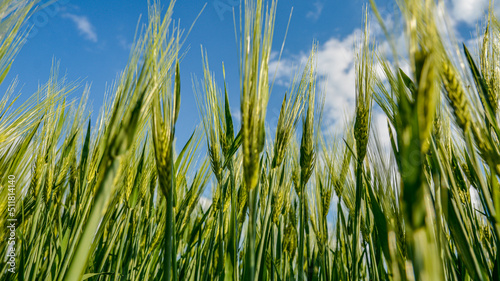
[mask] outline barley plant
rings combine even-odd
[[[10,175],[16,175],[15,208],[0,200],[1,280],[277,280],[500,280],[500,107],[500,23],[490,10],[475,51],[454,43],[440,26],[438,8],[434,0],[397,0],[408,46],[401,55],[373,0],[365,15],[364,30],[355,45],[355,107],[339,133],[324,131],[323,112],[325,95],[317,85],[317,42],[312,42],[309,58],[296,72],[286,93],[272,92],[273,77],[270,65],[277,0],[244,0],[234,19],[239,52],[239,70],[241,125],[235,122],[228,102],[239,94],[227,92],[224,64],[219,75],[210,69],[207,50],[201,47],[203,77],[191,77],[202,122],[183,145],[176,142],[176,126],[185,85],[181,86],[183,43],[188,34],[172,18],[174,0],[163,11],[158,0],[150,4],[147,24],[140,28],[127,64],[111,88],[96,120],[92,119],[87,102],[90,89],[61,77],[55,61],[49,81],[21,105],[14,109],[17,81],[12,81],[0,101],[0,195],[6,199],[12,192]],[[5,78],[28,33],[24,23],[41,5],[38,1],[6,0],[0,2],[0,84]],[[270,94],[283,97],[276,128],[270,128],[265,119]],[[375,109],[386,115],[390,143],[385,147],[371,119]],[[370,34],[371,26],[379,24],[394,55],[387,58],[377,50],[377,40]],[[9,244],[8,219],[17,219],[15,244]],[[80,99],[71,101],[67,94],[84,89]],[[16,272],[11,272],[10,253],[15,252]],[[406,73],[400,65],[401,57],[409,62]],[[216,75],[223,78],[224,84],[216,84]],[[370,24],[369,12],[378,19]]]

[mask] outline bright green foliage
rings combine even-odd
[[[148,22],[138,36],[125,70],[121,73],[96,121],[90,119],[87,107],[88,86],[79,102],[70,102],[65,98],[79,86],[59,77],[55,62],[50,80],[18,109],[12,109],[16,84],[14,80],[0,102],[0,195],[7,198],[10,174],[16,176],[17,262],[16,273],[7,272],[8,264],[1,262],[0,280],[418,280],[500,280],[500,197],[499,94],[500,25],[490,11],[476,58],[466,47],[453,46],[437,27],[435,0],[398,0],[408,42],[409,73],[400,70],[397,56],[390,61],[377,54],[368,21],[356,49],[356,107],[342,134],[329,136],[322,131],[323,96],[317,93],[316,77],[317,46],[314,42],[310,56],[284,96],[276,128],[266,128],[266,112],[272,84],[269,66],[277,1],[244,0],[239,25],[241,127],[234,123],[226,85],[219,87],[209,66],[206,52],[202,50],[203,79],[192,79],[202,122],[185,144],[175,146],[176,125],[181,107],[182,44],[184,32],[172,22],[173,0],[163,14],[157,1],[151,5]],[[36,7],[37,1],[6,1],[0,3],[0,84],[4,79],[25,37],[23,23]],[[374,100],[386,116],[391,147],[383,147],[372,123]],[[7,200],[0,201],[0,228],[7,229]],[[396,54],[392,38],[373,3],[372,9]],[[0,254],[5,258],[9,233],[2,231]],[[376,65],[380,65],[383,75],[377,76]],[[210,200],[202,197],[211,190]]]

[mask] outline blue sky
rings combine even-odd
[[[94,122],[101,105],[106,88],[126,65],[138,21],[142,14],[142,23],[147,19],[147,0],[126,1],[114,0],[61,0],[33,14],[28,23],[33,27],[32,32],[16,59],[6,80],[0,91],[4,92],[6,85],[17,76],[20,82],[21,100],[25,99],[35,92],[37,88],[48,80],[53,59],[60,61],[60,76],[66,75],[69,81],[81,80],[83,85],[70,96],[75,99],[81,97],[84,83],[92,83],[90,101],[92,105]],[[362,25],[363,8],[367,2],[362,0],[343,1],[313,0],[309,1],[279,0],[278,5],[273,50],[278,52],[281,47],[292,6],[293,12],[282,60],[277,71],[277,84],[271,95],[268,112],[270,123],[277,118],[287,83],[290,79],[290,68],[303,62],[314,40],[318,40],[319,48],[318,71],[320,78],[318,85],[326,94],[326,115],[328,124],[336,124],[353,107],[354,93],[353,47],[357,31]],[[199,121],[191,80],[192,74],[202,78],[201,44],[207,50],[211,70],[215,72],[218,82],[222,86],[222,61],[225,65],[230,101],[236,116],[239,109],[238,55],[234,35],[234,29],[231,8],[239,9],[239,1],[233,0],[184,1],[178,0],[174,9],[174,19],[180,19],[181,27],[187,30],[206,3],[205,8],[188,37],[183,49],[188,51],[181,65],[182,102],[177,136],[180,143],[184,143]],[[455,0],[444,2],[453,28],[460,32],[459,39],[466,41],[474,37],[475,24],[483,16],[488,0]],[[376,1],[383,15],[389,17],[388,13],[394,11],[394,1]],[[168,1],[164,0],[163,5],[168,7]],[[385,119],[381,118],[377,122],[383,123]]]

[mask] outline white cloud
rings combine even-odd
[[[386,115],[382,112],[377,110],[373,113],[372,118],[372,126],[382,147],[387,150],[391,148],[390,143],[390,136],[388,126],[388,120]]]
[[[210,198],[203,196],[201,196],[199,200],[199,203],[204,211],[208,210],[208,209],[211,205],[212,204],[212,200]]]
[[[98,40],[97,34],[94,27],[90,22],[86,16],[80,16],[73,14],[67,13],[62,16],[65,18],[67,18],[74,22],[79,32],[85,39],[93,42],[97,42]]]
[[[449,0],[451,6],[448,10],[453,21],[464,22],[469,25],[474,25],[480,18],[484,16],[489,4],[489,0]]]
[[[131,50],[133,46],[133,43],[129,42],[123,35],[119,35],[117,36],[116,37],[117,41],[120,47],[124,49],[125,50]]]
[[[269,64],[269,69],[271,73],[270,76],[275,79],[275,83],[282,86],[289,86],[292,79],[293,79],[294,75],[297,71],[299,66],[304,66],[307,60],[307,56],[303,53],[296,55],[292,55],[289,57],[278,61],[278,56],[276,52],[271,52],[271,60]]]
[[[233,119],[233,122],[241,123],[241,115],[240,108],[236,107],[231,107],[231,115]]]
[[[342,118],[347,114],[351,115],[354,109],[355,93],[355,83],[354,79],[355,75],[354,66],[354,43],[359,31],[355,31],[345,38],[332,38],[318,47],[317,60],[317,73],[318,77],[317,90],[325,93],[325,114],[327,126],[332,126],[336,127],[341,124]],[[303,66],[307,60],[308,54],[304,53],[298,55],[282,59],[276,71],[276,83],[283,85],[287,85],[299,65]],[[269,69],[274,70],[278,65],[277,61],[272,61]]]
[[[354,42],[356,37],[355,32],[342,40],[334,38],[327,41],[318,51],[318,58],[317,71],[319,75],[319,90],[324,90],[326,95],[325,100],[325,106],[329,108],[328,117],[332,120],[339,120],[344,117],[346,112],[351,113],[354,108],[355,94],[355,80],[354,57]]]
[[[320,16],[322,12],[324,5],[322,2],[318,1],[317,1],[313,3],[314,9],[306,14],[306,16],[308,19],[317,20]]]
[[[471,186],[469,189],[471,199],[471,203],[473,208],[478,210],[484,212],[484,211],[479,194],[477,190],[473,187]]]

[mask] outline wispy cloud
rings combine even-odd
[[[233,123],[235,120],[237,123],[241,123],[241,113],[239,108],[235,107],[231,107],[231,114],[233,119]]]
[[[451,8],[449,8],[450,15],[453,20],[460,22],[464,22],[469,25],[473,25],[483,16],[484,16],[489,4],[489,0],[449,0],[451,3]]]
[[[131,50],[133,45],[133,43],[129,42],[126,38],[126,37],[122,35],[117,35],[119,36],[116,36],[117,41],[120,47],[124,49],[125,50]]]
[[[323,10],[324,5],[321,1],[317,1],[313,3],[314,9],[306,14],[306,16],[308,19],[317,20],[320,16]]]
[[[316,68],[318,77],[318,89],[325,92],[325,113],[326,121],[334,126],[339,125],[348,112],[352,112],[355,99],[355,87],[354,79],[355,75],[354,64],[354,43],[359,29],[348,36],[343,38],[332,38],[318,47]],[[270,70],[276,69],[276,83],[286,85],[296,67],[305,64],[308,54],[303,53],[292,57],[282,59],[278,65],[277,61],[270,62]]]
[[[210,198],[203,196],[201,196],[199,200],[199,203],[202,208],[204,211],[208,210],[208,209],[212,203],[212,200]]]
[[[81,16],[73,14],[67,13],[62,15],[62,17],[67,18],[74,22],[79,32],[85,39],[93,42],[97,42],[98,40],[97,34],[94,27],[86,16]]]

